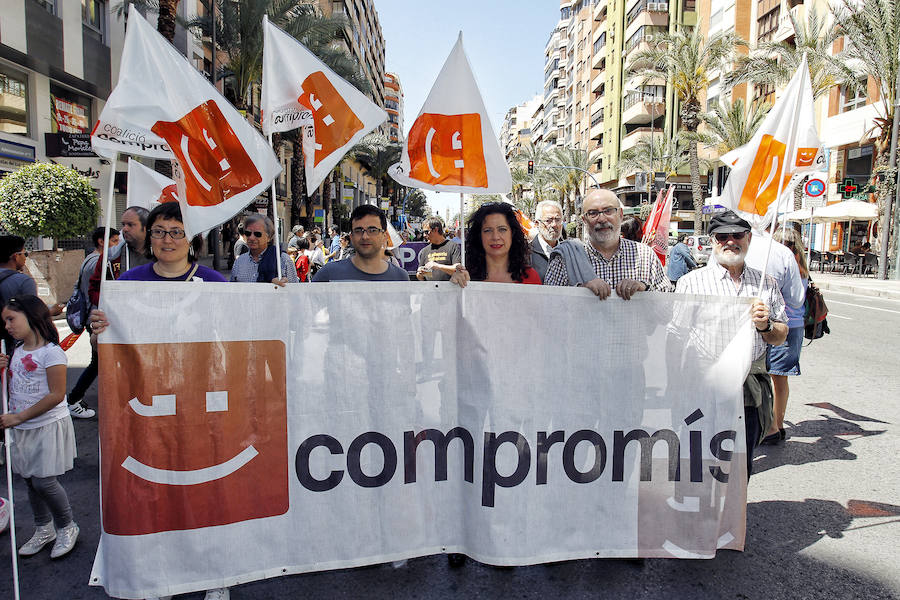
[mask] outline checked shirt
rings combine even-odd
[[[588,242],[584,244],[590,261],[598,278],[604,279],[613,289],[622,279],[633,279],[647,284],[650,291],[672,292],[671,284],[658,258],[649,246],[622,238],[618,249],[608,260]],[[565,261],[559,256],[554,256],[550,261],[543,285],[567,286],[572,285],[569,281]]]

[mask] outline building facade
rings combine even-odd
[[[402,87],[398,76],[393,73],[385,73],[385,109],[388,115],[388,138],[393,142],[402,144],[404,137],[403,133],[404,129],[403,122],[404,100]]]
[[[504,153],[507,162],[513,161],[523,148],[532,141],[533,127],[535,116],[542,103],[542,96],[536,96],[530,100],[510,108],[507,112],[502,123],[499,136],[501,149]]]

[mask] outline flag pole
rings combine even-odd
[[[10,518],[9,522],[12,564],[13,568],[14,596],[15,600],[19,600],[19,582],[17,560],[17,547],[15,532],[15,525],[12,478],[10,448],[10,433],[9,428],[4,428],[6,470],[8,494]],[[5,415],[8,411],[8,402],[7,369],[4,368],[2,374],[2,410]],[[5,355],[6,353],[6,340],[0,340],[0,352]]]
[[[273,210],[274,232],[276,251],[276,272],[279,279],[282,277],[281,262],[281,249],[278,224],[278,220],[276,196],[276,191],[275,191],[277,176],[276,179],[272,181],[270,188],[270,194]],[[272,134],[269,132],[268,137],[269,146],[272,147]]]
[[[466,263],[465,258],[465,233],[466,235],[465,226],[465,205],[464,194],[460,191],[460,215],[459,219],[460,227],[459,226],[460,231],[461,249],[460,247],[461,255],[461,262],[464,267]]]
[[[114,210],[114,183],[117,163],[118,161],[118,151],[111,157],[111,167],[107,190],[107,202],[105,210],[105,228],[103,249],[101,258],[103,266],[101,270],[101,298],[104,285],[107,280],[107,274],[109,263],[109,248],[110,230],[112,226],[112,218]],[[122,250],[127,252],[127,243]]]

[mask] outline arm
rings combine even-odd
[[[788,333],[788,328],[786,324],[775,320],[770,320],[770,314],[768,308],[765,303],[758,299],[753,302],[751,309],[751,319],[754,326],[766,343],[775,346],[784,343]]]
[[[66,364],[60,364],[47,367],[46,374],[50,392],[34,405],[19,413],[10,413],[0,416],[0,423],[4,428],[13,427],[45,413],[58,404],[65,397],[66,383]]]

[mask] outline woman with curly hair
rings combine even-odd
[[[469,219],[466,234],[466,267],[459,267],[450,280],[464,288],[469,280],[506,283],[542,284],[537,271],[530,266],[529,247],[523,231],[517,220],[513,206],[504,202],[484,203]]]

